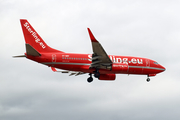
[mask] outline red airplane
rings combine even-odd
[[[93,80],[92,74],[94,74],[94,77],[99,79],[100,80],[111,80],[109,81],[115,80],[116,76],[116,74],[128,74],[147,75],[147,82],[151,81],[149,77],[153,76],[166,70],[165,69],[164,67],[153,60],[145,58],[128,56],[124,56],[108,55],[101,45],[96,39],[92,33],[89,28],[87,28],[88,30],[92,45],[93,53],[94,54],[84,54],[66,53],[52,48],[48,46],[34,29],[26,19],[20,19],[20,21],[26,44],[26,52],[24,55],[16,56],[13,57],[25,57],[36,62],[49,66],[54,72],[69,73],[70,73],[70,76],[73,75],[77,76],[82,74],[89,73],[90,77],[86,80],[91,83]],[[61,69],[67,71],[57,71],[56,68]]]

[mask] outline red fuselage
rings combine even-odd
[[[102,74],[122,74],[120,73],[127,74],[138,74],[145,75],[154,76],[159,73],[164,71],[165,69],[164,67],[159,64],[155,61],[150,59],[138,57],[124,56],[109,55],[109,58],[112,60],[113,64],[113,68],[109,70],[103,69],[105,70],[101,69],[98,71]],[[41,53],[41,56],[38,57],[30,56],[27,55],[27,58],[37,62],[48,66],[71,71],[79,71],[87,73],[93,73],[94,69],[89,69],[90,66],[92,62],[91,61],[91,54],[82,54],[64,53],[60,53],[56,52],[58,53]]]

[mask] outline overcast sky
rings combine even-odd
[[[0,120],[93,120],[148,120],[179,120],[180,116],[180,52],[180,4],[179,0],[45,0],[41,1],[35,0],[0,0],[0,61],[1,65],[0,74]],[[166,71],[152,78],[148,84],[146,81],[146,76],[126,75],[117,75],[116,80],[112,82],[110,81],[100,81],[96,79],[90,84],[87,81],[88,75],[76,76],[68,76],[68,74],[54,73],[47,67],[24,58],[14,59],[12,55],[21,55],[25,53],[25,43],[22,32],[19,19],[27,19],[46,42],[50,46],[54,48],[65,52],[82,53],[92,53],[92,49],[87,29],[87,27],[91,28],[92,32],[102,45],[108,54],[135,56],[149,58],[155,60],[165,67]]]

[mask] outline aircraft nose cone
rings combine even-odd
[[[162,72],[166,70],[166,68],[164,66],[160,65],[162,70]]]

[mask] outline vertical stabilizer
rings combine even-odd
[[[27,46],[27,45],[32,47],[33,48],[38,52],[40,53],[53,52],[61,52],[61,51],[54,49],[48,46],[44,41],[34,29],[26,19],[20,19],[21,24],[25,40],[26,44],[26,48]],[[26,50],[28,50],[27,47]]]

